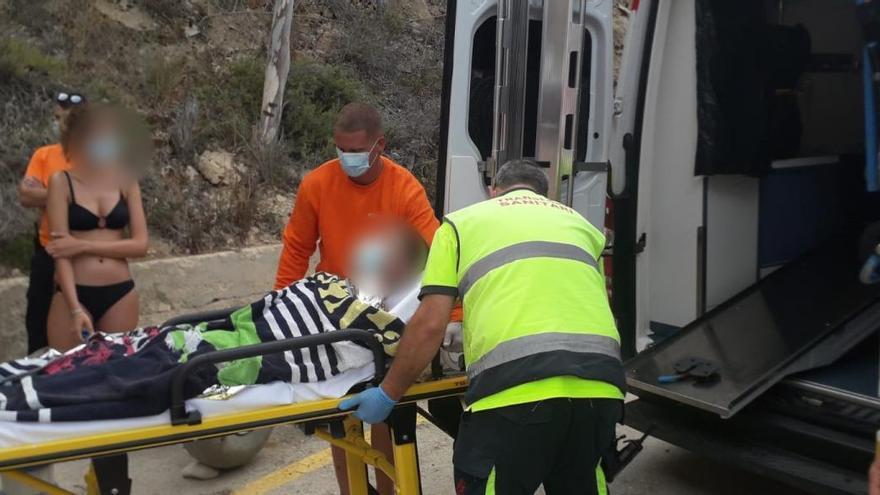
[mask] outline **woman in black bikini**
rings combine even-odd
[[[124,140],[122,113],[107,107],[88,107],[69,113],[61,142],[72,168],[69,172],[58,173],[49,180],[47,211],[52,239],[46,249],[55,258],[57,289],[51,304],[47,325],[49,345],[57,350],[65,351],[79,344],[87,333],[125,331],[137,327],[139,300],[126,259],[141,257],[147,253],[148,234],[139,185],[125,165],[127,144]],[[127,226],[131,236],[124,235]]]

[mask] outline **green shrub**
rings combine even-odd
[[[345,70],[310,60],[297,60],[291,66],[286,88],[281,132],[282,138],[290,144],[294,158],[311,161],[333,154],[332,126],[339,109],[345,104],[362,97],[361,85]],[[211,143],[221,143],[224,148],[239,151],[248,146],[255,127],[259,122],[265,69],[263,58],[254,57],[238,59],[212,77],[199,77],[200,85],[194,90],[201,109],[197,134],[199,143],[203,147]]]
[[[141,184],[143,190],[144,206],[151,234],[168,240],[182,252],[192,254],[206,251],[216,247],[215,240],[223,237],[220,231],[223,219],[210,202],[209,191],[210,186],[201,181],[187,181],[182,175],[171,173],[167,174],[152,174],[144,178]]]
[[[385,10],[381,15],[384,26],[391,35],[398,36],[407,36],[410,34],[406,32],[407,26],[407,20],[405,16],[402,12],[393,10]]]
[[[246,176],[233,188],[217,188],[202,181],[188,181],[180,174],[172,172],[164,175],[154,174],[142,181],[146,214],[151,234],[169,241],[183,252],[192,254],[228,248],[247,244],[253,232],[277,232],[279,226],[271,212],[261,207],[258,198],[266,192],[257,182],[257,177]]]
[[[257,122],[260,111],[265,67],[261,59],[253,58],[242,58],[232,62],[218,73],[199,76],[199,86],[194,87],[194,93],[203,111],[200,116],[200,122],[196,132],[199,143],[203,146],[210,142],[223,144],[226,149],[238,149],[251,138],[253,127]]]
[[[244,153],[239,155],[251,172],[252,176],[256,178],[260,184],[276,185],[289,183],[292,177],[297,177],[301,171],[301,167],[293,158],[292,148],[282,135],[280,139],[267,144],[262,142],[255,133],[254,137],[245,148]]]
[[[21,233],[12,239],[0,241],[0,265],[12,268],[16,268],[26,273],[29,272],[29,264],[33,251],[34,242],[32,233],[29,231]]]
[[[180,56],[170,56],[154,50],[146,58],[144,62],[144,81],[143,88],[148,102],[153,105],[163,105],[172,98],[182,82],[187,59]]]
[[[174,109],[173,120],[169,128],[170,138],[170,142],[173,153],[185,164],[190,164],[195,157],[196,150],[195,147],[194,131],[198,121],[199,113],[199,104],[197,99],[191,95],[187,95],[181,103]]]
[[[285,96],[285,107],[282,117],[282,132],[292,144],[295,155],[301,159],[311,161],[323,159],[333,154],[332,126],[341,107],[364,96],[360,83],[346,70],[306,59],[296,61],[292,64]]]
[[[14,38],[0,39],[0,81],[16,79],[27,79],[32,73],[36,73],[43,77],[54,78],[59,76],[63,71],[64,63],[58,59],[45,54],[37,48]]]

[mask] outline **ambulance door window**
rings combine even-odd
[[[468,134],[478,149],[483,161],[491,157],[494,115],[494,95],[497,46],[496,41],[496,15],[485,20],[475,32],[472,54],[468,115]],[[540,20],[529,20],[529,29],[525,111],[523,148],[520,152],[522,157],[535,157],[535,147],[540,76],[542,24]]]

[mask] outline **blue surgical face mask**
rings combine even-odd
[[[86,150],[91,164],[100,167],[107,167],[117,163],[121,153],[121,144],[115,136],[109,135],[97,137],[88,142]]]
[[[368,171],[372,164],[370,158],[373,149],[378,141],[378,138],[367,152],[344,152],[338,148],[336,149],[343,171],[350,177],[359,177]]]

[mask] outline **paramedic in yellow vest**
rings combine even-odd
[[[406,328],[395,360],[381,386],[369,389],[339,405],[342,410],[357,408],[355,416],[372,424],[383,420],[440,348],[451,309],[459,297],[464,305],[463,337],[469,387],[464,399],[467,406],[455,445],[453,461],[457,494],[532,494],[543,483],[547,494],[605,494],[606,488],[600,465],[601,455],[614,443],[616,422],[621,418],[625,385],[617,333],[598,260],[605,243],[604,235],[571,208],[547,199],[547,176],[531,161],[519,160],[506,163],[496,175],[491,199],[449,214],[435,234],[424,273],[420,306]]]

